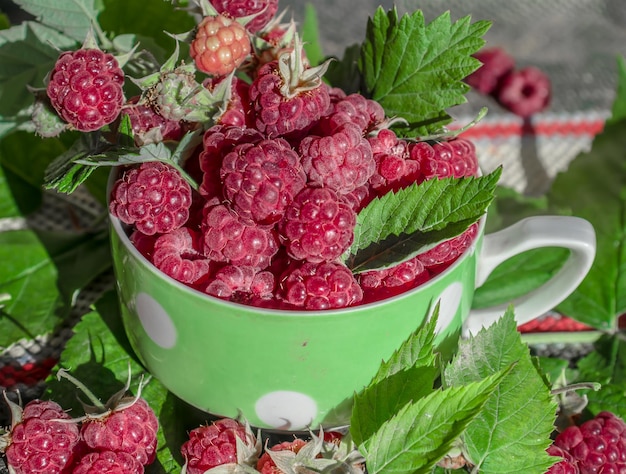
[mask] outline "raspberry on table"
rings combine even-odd
[[[203,254],[208,258],[217,262],[225,262],[237,266],[249,266],[261,270],[269,267],[272,257],[278,252],[279,242],[274,230],[259,226],[252,222],[245,222],[235,213],[226,206],[222,204],[208,207],[205,212],[205,217],[202,223],[203,247]]]
[[[487,95],[491,94],[497,89],[500,82],[506,75],[514,69],[515,65],[515,60],[505,50],[500,47],[494,47],[490,48],[483,48],[473,56],[483,64],[465,79],[466,83],[479,92]]]
[[[350,121],[339,126],[332,135],[324,136],[308,136],[302,139],[299,148],[303,167],[311,184],[332,188],[341,194],[349,193],[358,187],[364,185],[375,172],[376,166],[370,143],[362,136],[362,132],[359,126]]]
[[[195,428],[190,431],[188,439],[181,447],[181,453],[186,463],[186,474],[203,474],[210,469],[228,463],[236,463],[243,453],[237,453],[237,438],[242,441],[246,447],[250,448],[256,445],[257,441],[255,437],[242,423],[230,418],[222,418],[213,423]]]
[[[499,104],[513,113],[521,117],[526,118],[547,108],[550,102],[551,94],[551,85],[549,77],[538,68],[529,66],[518,71],[511,72],[502,79],[496,92],[495,97]]]
[[[225,14],[232,18],[241,18],[250,16],[256,14],[245,26],[247,30],[253,33],[258,32],[265,27],[276,13],[278,9],[278,0],[211,0],[211,3],[218,13]]]
[[[548,454],[562,456],[564,460],[554,465],[548,472],[552,474],[563,472],[578,472],[582,474],[601,473],[621,473],[626,472],[626,423],[614,414],[610,412],[605,411],[599,413],[592,419],[585,422],[579,426],[570,426],[558,434],[553,444],[554,448],[549,449]],[[574,470],[567,470],[567,466],[571,466]]]
[[[189,217],[189,209],[192,202],[191,187],[176,169],[161,162],[146,162],[128,170],[116,181],[111,192],[109,210],[111,214],[127,224],[134,224],[139,231],[147,235],[152,235],[156,233],[166,233],[183,226]]]
[[[287,208],[285,214],[279,224],[279,234],[288,254],[296,260],[304,260],[316,263],[337,260],[352,243],[356,221],[356,213],[345,199],[330,188],[306,187],[297,194],[292,202]]]
[[[167,275],[182,283],[191,285],[207,278],[210,270],[210,261],[200,250],[202,245],[199,233],[187,227],[183,226],[168,233],[159,236],[154,243],[151,260],[157,268]]]
[[[12,425],[4,440],[0,436],[0,452],[4,452],[7,463],[13,474],[61,474],[66,472],[73,460],[76,448],[80,440],[78,424],[54,401],[33,400],[25,405],[22,411],[16,404],[12,411],[18,414],[18,418],[12,420]]]
[[[46,91],[52,105],[61,118],[77,130],[84,132],[94,131],[114,121],[118,116],[124,102],[123,84],[125,75],[114,56],[97,49],[80,49],[61,53],[50,74],[50,78],[46,87]]]
[[[279,282],[279,297],[284,301],[298,308],[309,310],[323,310],[344,308],[361,302],[363,295],[362,290],[352,273],[346,266],[340,263],[330,262],[315,263],[309,262],[295,262],[285,272]]]
[[[234,211],[241,217],[265,226],[271,226],[282,218],[286,208],[290,204],[294,196],[305,186],[306,176],[298,155],[283,138],[263,140],[255,144],[246,143],[237,146],[229,153],[225,155],[221,165],[220,176],[222,180],[224,196],[231,204]]]
[[[105,451],[98,451],[96,452],[90,452],[84,455],[74,467],[71,474],[144,474],[144,466],[131,455],[123,452]]]
[[[210,75],[225,76],[234,71],[246,58],[250,54],[251,48],[250,40],[244,27],[235,21],[223,15],[205,16],[197,26],[195,35],[190,46],[190,54],[199,70]]]

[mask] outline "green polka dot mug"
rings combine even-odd
[[[493,269],[511,256],[538,247],[564,247],[570,249],[570,257],[558,273],[543,286],[513,302],[517,320],[522,324],[553,308],[575,289],[589,270],[595,255],[595,232],[587,221],[574,217],[541,216],[525,219],[502,231],[484,236],[484,218],[481,222],[477,239],[455,263],[442,273],[417,288],[386,300],[339,310],[317,311],[291,311],[260,308],[224,301],[193,290],[161,273],[133,247],[119,220],[111,216],[112,250],[124,325],[133,348],[149,372],[181,399],[211,415],[236,417],[241,414],[255,427],[278,430],[296,431],[308,428],[345,426],[349,423],[352,395],[369,383],[382,361],[388,358],[428,316],[435,302],[440,301],[440,315],[437,326],[439,342],[457,341],[460,333],[472,333],[492,323],[503,314],[506,306],[470,311],[474,289],[483,283]]]

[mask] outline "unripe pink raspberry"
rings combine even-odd
[[[181,453],[186,462],[186,474],[203,474],[210,469],[227,463],[236,463],[246,453],[238,453],[236,439],[240,439],[246,447],[252,450],[257,443],[255,436],[241,423],[233,419],[225,418],[218,420],[211,424],[202,426],[192,429],[189,433],[189,438],[181,447]]]
[[[328,262],[317,263],[305,262],[295,262],[283,275],[279,283],[279,297],[288,303],[296,307],[308,310],[322,310],[343,308],[357,304],[363,299],[363,293],[352,273],[346,266],[340,263]]]
[[[369,142],[364,138],[358,125],[348,122],[341,125],[329,136],[308,136],[302,139],[299,148],[303,167],[311,184],[332,188],[341,194],[346,194],[365,184],[375,171],[376,165]]]
[[[218,13],[224,14],[232,18],[240,18],[247,17],[254,14],[258,14],[254,18],[245,25],[246,29],[253,33],[262,30],[269,22],[276,13],[278,8],[278,0],[211,0],[211,3]]]
[[[84,455],[73,469],[71,474],[144,474],[144,466],[131,455],[123,452],[105,451],[99,452],[91,452]]]
[[[230,74],[243,62],[250,52],[251,48],[250,41],[248,34],[243,26],[233,20],[222,15],[204,17],[197,27],[195,36],[190,45],[190,54],[199,70],[208,74],[218,76],[224,76]]]
[[[147,235],[152,235],[156,233],[167,233],[184,225],[189,216],[189,209],[192,202],[191,187],[179,173],[172,167],[160,162],[145,162],[139,166],[126,171],[121,178],[116,181],[111,192],[109,210],[112,215],[117,217],[126,224],[134,224],[139,231]]]
[[[515,68],[515,60],[503,49],[499,47],[493,47],[491,48],[485,48],[474,54],[474,58],[478,59],[482,64],[478,69],[468,76],[465,80],[472,88],[484,94],[491,94],[496,91],[501,80],[510,72]]]
[[[70,416],[56,403],[51,401],[34,400],[28,403],[23,409],[7,399],[14,417],[10,431],[4,437],[0,437],[0,451],[4,452],[10,472],[17,474],[61,474],[66,472],[73,460],[74,454],[79,441],[79,428],[77,423],[72,421]]]
[[[244,221],[224,205],[216,205],[206,209],[204,219],[202,223],[203,245],[203,252],[206,257],[214,261],[229,263],[236,266],[249,266],[261,270],[268,267],[272,258],[277,252],[279,247],[278,238],[273,230],[261,227],[253,223]]]
[[[127,399],[127,403],[101,414],[93,416],[88,415],[82,424],[80,433],[82,439],[89,449],[96,451],[113,451],[126,453],[132,456],[141,464],[145,466],[153,462],[156,456],[158,421],[154,412],[145,400],[141,398]]]
[[[113,56],[98,49],[80,49],[75,51],[64,52],[59,57],[50,75],[46,90],[51,103],[62,119],[68,123],[77,130],[87,132],[96,130],[114,121],[118,116],[124,102],[124,96],[122,88],[124,81],[124,74],[117,61]]]
[[[551,96],[551,85],[549,77],[539,69],[534,67],[528,67],[515,71],[511,72],[502,79],[496,92],[495,97],[499,104],[513,113],[521,117],[526,118],[547,108],[549,104]]]
[[[195,284],[207,278],[210,268],[210,262],[200,250],[202,247],[199,233],[187,227],[181,227],[158,237],[155,242],[152,254],[152,263],[160,270],[167,275],[184,284]]]
[[[353,241],[356,222],[356,214],[347,201],[330,188],[306,187],[296,195],[279,224],[280,236],[282,241],[286,247],[287,252],[292,258],[317,263],[325,261],[333,261],[340,257]]]
[[[278,138],[264,140],[254,144],[239,144],[229,153],[224,156],[220,172],[225,196],[231,204],[233,210],[243,218],[265,226],[271,226],[282,218],[285,210],[295,196],[305,185],[306,177],[298,155],[285,140]]]

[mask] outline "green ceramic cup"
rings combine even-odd
[[[388,358],[428,316],[435,302],[440,301],[440,316],[437,327],[439,342],[457,341],[459,332],[472,332],[494,321],[503,314],[505,307],[485,309],[475,313],[470,310],[474,290],[498,264],[515,254],[541,246],[570,248],[570,257],[561,271],[542,287],[514,302],[519,323],[535,318],[556,305],[574,290],[588,271],[595,255],[595,233],[587,221],[573,217],[532,217],[502,231],[484,236],[484,219],[476,241],[450,268],[422,286],[388,300],[341,310],[307,312],[262,309],[223,301],[190,289],[158,271],[133,247],[119,220],[111,216],[112,249],[124,324],[132,346],[148,370],[179,398],[210,414],[234,417],[241,414],[254,426],[267,429],[295,431],[307,428],[344,426],[349,423],[351,398],[355,392],[367,385],[383,360]]]

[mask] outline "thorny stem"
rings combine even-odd
[[[60,369],[57,373],[57,379],[60,380],[60,378],[65,378],[71,382],[86,395],[93,404],[99,408],[104,409],[104,406],[100,400],[81,382],[77,379],[71,375],[64,369]]]

